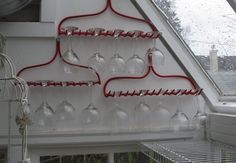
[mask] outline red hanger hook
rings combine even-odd
[[[149,21],[144,19],[139,18],[127,15],[117,11],[117,9],[116,11],[112,4],[112,0],[107,0],[105,7],[101,10],[97,12],[93,13],[79,15],[69,16],[64,18],[59,22],[58,27],[58,35],[60,35],[62,33],[61,28],[62,24],[69,20],[73,19],[80,18],[88,17],[97,16],[103,13],[109,8],[110,8],[113,13],[121,17],[137,21],[142,22],[148,25],[149,25],[153,32],[154,31],[158,31],[156,27]]]

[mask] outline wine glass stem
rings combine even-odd
[[[46,96],[45,89],[46,89],[43,85],[42,89],[41,98],[43,102],[46,102]]]
[[[182,99],[179,99],[178,101],[177,112],[182,112],[183,110],[182,111],[183,103]]]
[[[47,93],[46,92],[47,86],[43,86],[42,89],[42,97],[41,97],[43,102],[46,103],[47,101]]]
[[[143,95],[141,95],[140,98],[140,103],[145,103],[145,100]]]
[[[119,53],[118,52],[118,48],[119,40],[118,36],[116,37],[115,38],[115,54]]]
[[[64,85],[64,87],[62,87],[62,91],[64,95],[64,98],[67,102],[68,97],[67,96],[67,89]]]
[[[89,104],[93,104],[93,87],[92,89],[93,85],[92,84],[88,87],[90,87],[89,92]]]
[[[72,36],[70,35],[68,35],[68,50],[71,51],[72,51]]]
[[[135,53],[136,55],[136,50],[137,38],[134,38],[133,45],[133,51],[132,49],[134,55]]]
[[[96,45],[95,53],[100,53],[100,44],[98,40],[98,36],[95,36],[95,45],[96,43],[95,47]]]

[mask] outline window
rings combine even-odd
[[[6,163],[7,161],[7,152],[2,150],[0,150],[0,163]]]
[[[169,18],[169,20],[176,31],[183,39],[192,51],[202,66],[205,70],[211,77],[218,87],[222,95],[227,96],[236,96],[236,83],[235,85],[236,77],[236,15],[234,11],[231,7],[226,0],[166,0],[154,0],[157,4]]]
[[[127,152],[129,153],[125,152],[127,153],[115,153],[114,156],[114,163],[154,163],[154,161],[153,161],[142,153],[140,152]]]
[[[70,155],[64,156],[41,156],[40,159],[40,163],[88,163],[108,163],[108,155],[104,154],[90,154],[86,155]]]
[[[58,156],[59,155],[51,156],[41,156],[40,159],[40,163],[108,163],[108,154],[89,154],[85,155],[76,155]],[[114,163],[155,163],[152,160],[140,152],[126,152],[122,153],[114,153]]]
[[[2,17],[0,17],[0,22],[39,22],[40,20],[40,10],[41,0],[32,0],[32,2],[22,9],[12,14]]]

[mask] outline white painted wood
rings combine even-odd
[[[10,162],[8,163],[16,163],[22,160],[21,146],[12,146],[11,149],[11,155]]]
[[[228,135],[235,136],[236,138],[236,128],[235,124],[234,126],[227,125],[215,124],[211,124],[211,130],[209,131],[214,132],[216,132]]]
[[[108,163],[114,163],[114,153],[110,152],[108,155],[109,159],[108,157],[109,160]]]
[[[1,33],[7,37],[7,38],[12,37],[40,37],[38,38],[45,37],[55,37],[56,35],[55,28],[55,24],[53,23],[48,23],[30,22],[3,22],[2,24],[1,22],[0,29]]]
[[[40,15],[40,22],[50,22],[54,23],[55,22],[56,14],[57,0],[41,0],[41,6],[40,10],[41,8]]]
[[[141,133],[134,133],[112,134],[105,133],[95,134],[94,133],[88,134],[83,134],[67,132],[54,132],[56,133],[51,132],[50,134],[33,135],[29,135],[28,142],[30,147],[46,146],[71,145],[102,145],[117,144],[121,143],[126,144],[132,143],[130,144],[139,144],[139,142],[146,141],[160,140],[177,139],[181,139],[192,138],[195,132],[191,130],[187,131],[189,130],[185,131],[179,132],[157,132],[149,133],[145,132]],[[12,145],[20,145],[21,143],[21,138],[18,134],[18,136],[14,136],[12,139]],[[6,146],[7,140],[6,142],[7,138],[6,136],[2,136],[1,138],[0,136],[0,144],[4,146]]]
[[[228,114],[214,113],[215,114],[210,114],[210,116],[209,117],[211,122],[212,122],[211,124],[217,123],[217,124],[232,126],[236,126],[236,115]]]
[[[211,139],[227,143],[227,144],[231,144],[236,145],[236,117],[235,115],[219,114],[215,114],[211,113],[213,114],[209,114],[209,119],[208,132]]]
[[[234,145],[235,146],[236,145],[236,141],[235,136],[232,135],[228,135],[217,132],[212,132],[211,134],[211,138],[216,141],[222,142],[230,145]]]

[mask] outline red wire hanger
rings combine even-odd
[[[189,77],[181,75],[162,75],[158,73],[155,69],[153,65],[152,54],[151,49],[149,49],[147,54],[148,60],[148,67],[146,73],[141,76],[121,76],[113,77],[107,80],[104,85],[103,90],[104,96],[107,97],[120,97],[125,96],[123,97],[130,96],[158,96],[163,95],[167,96],[169,95],[173,95],[177,96],[178,95],[194,95],[196,96],[201,94],[203,90],[203,89],[197,87],[193,79]],[[114,81],[120,80],[122,81],[126,80],[127,81],[140,80],[146,78],[151,72],[156,76],[160,78],[167,79],[181,79],[185,80],[189,82],[192,88],[193,89],[165,89],[161,88],[158,90],[150,90],[144,89],[129,91],[108,91],[107,88],[110,83]]]
[[[107,2],[105,6],[101,11],[94,13],[80,15],[70,16],[64,18],[59,22],[57,30],[58,30],[58,36],[62,36],[67,34],[67,31],[63,30],[61,28],[63,24],[64,23],[69,20],[73,19],[97,16],[103,13],[108,9],[110,8],[113,13],[121,17],[145,23],[145,24],[149,25],[152,30],[152,32],[140,32],[140,33],[137,37],[154,39],[159,38],[160,34],[156,28],[151,22],[147,20],[134,17],[123,14],[115,10],[112,5],[112,0],[107,0]],[[97,84],[101,85],[101,80],[99,74],[92,68],[87,66],[75,64],[69,62],[64,59],[63,59],[61,51],[60,39],[58,38],[56,41],[56,48],[54,56],[48,61],[44,63],[34,65],[25,67],[20,70],[17,74],[17,76],[20,76],[24,71],[49,65],[49,64],[53,63],[58,55],[62,60],[64,62],[67,64],[80,68],[86,69],[90,69],[95,75],[97,79],[96,81],[93,81],[93,85]],[[80,86],[84,85],[88,86],[90,84],[87,82],[76,82],[72,81],[68,82],[62,82],[48,81],[46,84],[42,82],[38,81],[29,81],[27,82],[29,86]],[[92,32],[88,30],[87,31],[83,31],[79,30],[72,33],[72,35],[94,36],[96,32]],[[106,31],[102,31],[98,34],[100,35],[107,36],[114,36],[115,34],[115,29],[112,33],[111,29]],[[124,37],[133,37],[134,33],[130,32],[124,32],[124,31],[119,34],[119,37],[123,36]]]
[[[45,66],[47,66],[54,62],[58,55],[59,55],[63,62],[69,65],[80,68],[85,69],[89,69],[95,75],[97,79],[96,81],[92,81],[93,85],[98,84],[100,85],[101,83],[100,77],[98,73],[92,68],[87,66],[75,64],[69,62],[65,60],[62,56],[60,49],[60,41],[58,38],[56,41],[56,48],[54,56],[48,61],[44,63],[34,65],[25,67],[20,70],[17,74],[17,76],[19,76],[24,72],[28,70],[34,69],[37,68],[41,68]],[[52,81],[50,80],[46,82],[44,81],[27,81],[27,84],[30,86],[84,86],[82,85],[88,86],[89,84],[89,82],[87,81]]]
[[[144,19],[138,18],[121,13],[118,11],[116,11],[112,4],[112,0],[107,0],[105,7],[101,10],[97,12],[88,14],[79,15],[69,16],[64,18],[60,21],[57,29],[58,31],[58,35],[66,35],[66,31],[62,30],[62,26],[66,21],[74,19],[89,17],[91,17],[100,15],[109,9],[116,15],[117,15],[120,17],[136,21],[141,22],[146,24],[151,28],[152,32],[153,33],[147,32],[141,32],[137,37],[145,38],[149,38],[154,39],[159,37],[160,35],[159,33],[158,35],[152,31],[158,31],[156,27],[149,21]],[[95,33],[87,30],[88,31],[84,31],[80,30],[75,32],[74,31],[73,35],[93,36],[95,35]],[[108,31],[103,31],[98,35],[107,36],[114,36],[115,32],[116,31],[111,32],[111,30],[106,30]],[[126,37],[133,37],[134,33],[127,32],[123,31],[119,36]]]

